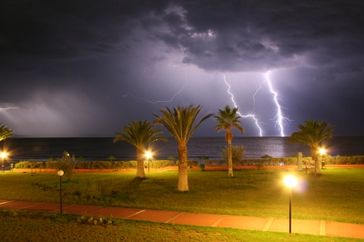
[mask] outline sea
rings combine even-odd
[[[64,150],[78,158],[91,161],[96,160],[108,160],[112,157],[117,160],[130,160],[135,159],[135,151],[134,147],[126,143],[122,142],[113,143],[113,137],[105,138],[10,138],[2,142],[2,145],[8,149],[11,153],[11,159],[15,161],[24,160],[46,160],[61,157]],[[303,145],[290,143],[287,137],[236,137],[233,141],[233,145],[240,145],[244,147],[244,158],[256,159],[266,155],[274,157],[281,157],[296,156],[299,151],[305,155],[309,155],[309,150],[307,146]],[[197,137],[191,139],[188,146],[188,150],[189,158],[196,160],[206,157],[210,159],[222,159],[222,149],[226,146],[224,137]],[[364,136],[335,137],[327,147],[329,151],[330,155],[364,155]],[[175,159],[177,156],[177,146],[174,140],[171,138],[164,142],[159,142],[153,145],[154,154],[156,159]]]

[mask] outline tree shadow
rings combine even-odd
[[[120,200],[122,200],[126,202],[133,202],[135,199],[135,195],[139,189],[140,186],[142,182],[146,180],[146,178],[140,178],[136,177],[124,185],[121,189],[116,191],[112,191],[112,192],[111,196]]]
[[[139,187],[142,182],[146,180],[146,178],[142,178],[136,177],[134,178],[123,187],[124,192],[135,192]]]

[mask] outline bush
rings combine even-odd
[[[337,155],[339,156],[324,156],[322,160],[327,164],[364,164],[364,157],[363,155],[351,156],[341,156]]]
[[[30,161],[21,161],[15,164],[15,168],[31,168],[32,166],[32,162]]]
[[[38,168],[46,166],[46,168],[53,169],[63,169],[66,173],[66,167],[69,166],[74,169],[117,169],[132,168],[136,167],[136,161],[133,160],[127,161],[74,161],[71,159],[73,163],[66,163],[70,161],[59,159],[61,160],[55,160],[43,162],[39,161],[21,161],[15,164],[15,168]],[[169,160],[151,160],[150,164],[152,168],[159,168],[168,166],[175,165],[175,161]]]
[[[55,163],[56,167],[55,168],[59,170],[63,170],[66,178],[70,179],[73,173],[73,169],[75,168],[75,157],[73,156],[71,157],[69,153],[66,151],[64,151],[63,154],[62,158]]]
[[[232,146],[232,159],[234,164],[237,164],[242,162],[244,153],[244,149],[243,146],[239,145],[240,146]],[[223,154],[224,159],[227,163],[227,151],[225,147],[222,152]]]

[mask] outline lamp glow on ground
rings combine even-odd
[[[144,152],[144,156],[145,158],[148,162],[148,172],[150,172],[150,160],[152,160],[154,155],[153,151],[151,150],[147,150]]]
[[[291,233],[292,223],[292,191],[296,186],[297,188],[298,182],[298,178],[291,174],[288,175],[286,175],[283,179],[283,183],[289,190],[289,233]]]

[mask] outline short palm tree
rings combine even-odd
[[[7,127],[3,124],[0,124],[0,141],[4,140],[11,136],[12,136],[13,133],[12,130]]]
[[[216,130],[218,131],[223,130],[225,131],[225,137],[227,144],[227,148],[228,172],[228,176],[233,176],[233,172],[232,151],[232,143],[233,135],[232,131],[234,127],[242,133],[243,129],[240,123],[240,117],[237,112],[238,112],[238,108],[229,108],[231,107],[227,106],[226,105],[224,109],[219,109],[218,114],[214,116],[217,122],[216,126]]]
[[[299,125],[299,131],[292,133],[290,140],[295,143],[299,143],[304,144],[309,146],[312,159],[315,161],[315,174],[316,176],[320,168],[318,160],[318,151],[319,147],[323,145],[326,142],[330,140],[333,136],[333,128],[324,121],[319,121],[309,120],[302,123],[304,124]]]
[[[144,158],[143,156],[145,151],[152,143],[157,141],[163,139],[159,130],[156,130],[153,125],[153,124],[145,120],[143,121],[137,121],[131,122],[125,126],[122,132],[117,133],[114,139],[114,143],[118,141],[124,141],[132,145],[136,148],[136,152],[137,168],[136,176],[140,178],[145,178],[144,165]]]
[[[178,147],[179,165],[179,170],[178,185],[177,187],[178,191],[189,191],[188,180],[188,160],[187,153],[188,155],[187,145],[189,141],[193,134],[204,121],[209,118],[213,114],[206,115],[195,124],[197,117],[201,110],[200,106],[195,106],[191,105],[186,107],[178,107],[171,109],[167,107],[161,110],[161,115],[155,115],[156,119],[156,123],[164,126],[168,131],[175,139],[177,143]]]

